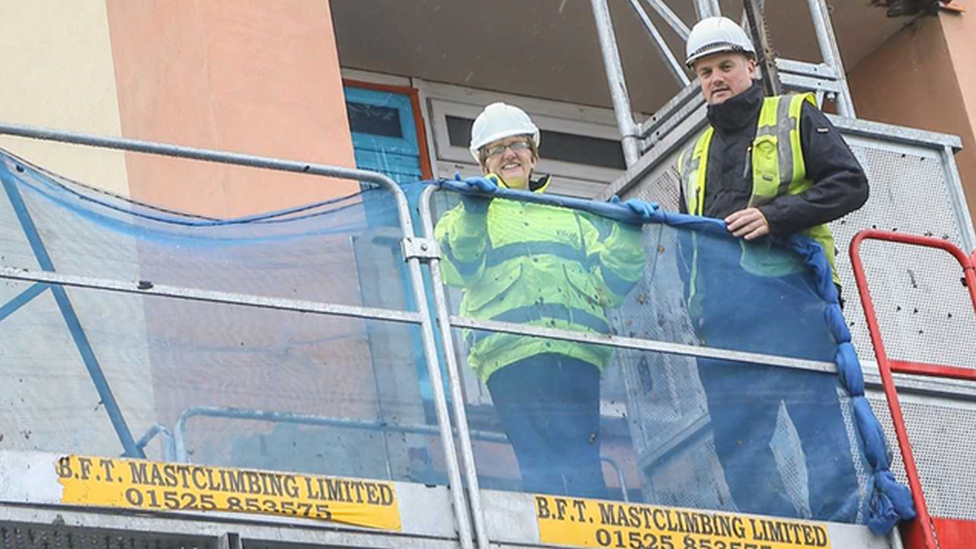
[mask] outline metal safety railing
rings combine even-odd
[[[446,307],[447,301],[444,295],[445,311],[439,318],[441,325],[441,336],[445,335],[445,327],[477,329],[492,332],[534,336],[581,343],[597,344],[616,348],[649,351],[700,358],[712,358],[812,371],[834,373],[838,370],[834,363],[758,353],[713,348],[614,335],[573,331],[507,322],[480,320],[452,315]],[[629,210],[620,206],[580,199],[500,189],[492,195],[497,198],[517,200],[521,202],[552,205],[618,217],[631,215]],[[434,230],[432,198],[438,187],[430,186],[421,196],[420,209],[426,235],[432,239]],[[439,257],[431,259],[430,264],[437,299],[437,287],[443,288]]]
[[[480,321],[451,314],[442,281],[439,249],[432,237],[434,228],[432,202],[437,186],[428,187],[419,200],[425,239],[415,235],[405,194],[390,178],[375,172],[154,143],[5,124],[0,124],[0,134],[105,148],[375,183],[394,193],[403,237],[401,244],[404,260],[409,266],[411,283],[418,310],[414,312],[286,299],[74,275],[0,267],[0,278],[61,287],[77,287],[113,292],[313,314],[376,320],[421,326],[424,351],[442,447],[460,544],[464,549],[491,547],[471,441],[486,435],[469,429],[452,329],[465,328],[515,334],[692,357],[711,358],[820,372],[837,372],[834,363],[704,347],[614,335],[604,335],[494,321]],[[153,428],[139,439],[138,446],[143,448],[153,436],[161,434],[168,445],[172,437],[173,457],[180,458],[180,443],[187,418],[196,415],[214,415],[293,422],[335,423],[338,419],[283,413],[268,416],[268,411],[188,409],[173,434],[161,426]],[[496,196],[620,216],[630,216],[627,207],[535,193],[500,190]],[[430,311],[420,265],[427,264],[431,276],[434,310]],[[378,429],[411,429],[407,425],[355,424],[340,419],[343,427]],[[442,380],[437,351],[444,350],[447,380]],[[442,346],[438,350],[433,322],[437,323]],[[611,463],[620,479],[620,467]],[[496,433],[487,437],[500,440]],[[443,387],[451,393],[449,401]]]
[[[720,349],[713,349],[667,342],[625,337],[609,334],[588,333],[507,322],[478,320],[450,314],[438,253],[429,259],[436,314],[449,375],[455,375],[460,371],[452,331],[456,328],[470,328],[489,332],[533,336],[573,342],[597,344],[616,348],[659,352],[692,357],[717,358],[774,366],[824,372],[836,372],[836,364],[825,362]],[[578,199],[503,189],[499,189],[493,196],[501,199],[508,198],[531,203],[546,204],[612,215],[617,217],[630,215],[629,210],[620,206]],[[422,193],[419,206],[425,235],[433,247],[434,226],[433,197],[438,188],[431,185]],[[467,479],[472,496],[471,504],[476,517],[483,512],[472,447],[462,441],[462,462],[469,460],[473,466],[464,470],[472,472],[472,477]],[[466,412],[464,408],[460,378],[451,380],[450,390],[459,425],[466,422]],[[489,541],[486,535],[483,542],[479,537],[479,549],[489,549]]]
[[[241,166],[374,183],[392,193],[395,200],[412,290],[418,310],[412,312],[360,307],[159,285],[128,281],[65,275],[53,272],[21,270],[0,266],[0,278],[53,285],[60,288],[66,286],[215,303],[238,305],[266,309],[389,321],[417,325],[421,328],[424,351],[449,483],[449,489],[456,519],[460,544],[465,549],[473,549],[472,523],[465,497],[443,384],[431,319],[428,309],[421,269],[421,254],[407,252],[415,237],[407,199],[402,189],[390,178],[380,173],[347,168],[136,140],[99,136],[80,133],[10,124],[0,124],[0,134],[42,140]],[[461,441],[467,440],[466,424],[458,423]],[[29,222],[29,212],[22,208],[23,221]],[[53,271],[53,266],[42,262],[42,268]],[[141,456],[132,442],[133,456]]]
[[[976,370],[951,366],[892,359],[887,354],[860,254],[861,244],[866,240],[874,240],[942,250],[953,256],[962,268],[964,282],[976,313],[976,249],[970,257],[954,244],[938,238],[875,230],[866,230],[858,233],[852,241],[849,252],[884,390],[918,517],[906,526],[906,537],[913,543],[912,547],[923,547],[927,549],[950,548],[945,544],[940,545],[937,540],[935,524],[929,512],[898,397],[897,388],[893,374],[897,373],[969,381],[976,381]]]
[[[610,334],[589,333],[507,322],[479,320],[451,314],[447,304],[439,255],[430,259],[429,263],[440,335],[445,348],[448,371],[455,372],[459,371],[453,339],[452,330],[458,328],[467,328],[490,332],[540,337],[563,341],[597,344],[615,348],[657,352],[682,356],[725,359],[749,363],[821,372],[837,373],[837,367],[834,363],[722,349],[708,348],[654,340],[626,337]],[[493,193],[494,198],[518,200],[529,203],[545,204],[582,210],[618,218],[631,215],[629,210],[612,204],[512,190],[500,189]],[[426,237],[431,240],[434,235],[433,197],[438,187],[431,186],[423,191],[420,201],[420,211]],[[461,385],[451,386],[453,402],[462,402]],[[472,494],[472,508],[479,507],[476,501],[482,496],[475,490]],[[478,482],[475,477],[468,482]]]

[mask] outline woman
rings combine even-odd
[[[604,309],[616,307],[641,276],[645,258],[639,227],[592,217],[585,213],[553,206],[463,194],[461,204],[446,213],[437,224],[436,235],[445,255],[445,283],[465,289],[459,312],[466,317],[605,334],[611,332]],[[600,371],[611,361],[611,348],[517,335],[466,330],[464,336],[469,348],[468,362],[488,387],[495,409],[516,454],[525,491],[599,498],[607,496],[600,460],[599,407]],[[500,102],[487,106],[473,124],[470,149],[485,175],[464,181],[483,193],[492,193],[499,187],[544,193],[552,178],[532,179],[540,141],[540,131],[523,110]]]

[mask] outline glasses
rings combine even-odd
[[[504,145],[498,145],[490,147],[486,149],[486,157],[492,157],[503,154],[506,149],[510,149],[514,152],[518,152],[530,149],[530,142],[525,140],[520,140]]]

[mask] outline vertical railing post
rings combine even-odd
[[[925,549],[933,549],[937,547],[931,529],[931,520],[928,513],[917,469],[912,452],[888,356],[884,347],[875,310],[866,285],[866,276],[859,252],[861,242],[867,236],[865,230],[855,236],[850,245],[849,252],[862,307],[869,330],[869,334],[876,357],[878,368],[898,443],[901,450],[902,458],[917,515],[917,520],[920,527],[919,533],[925,542]]]
[[[849,89],[845,71],[830,16],[826,0],[808,0],[809,7],[816,34],[818,44],[824,63],[833,70],[837,77],[837,82],[840,89],[837,99],[838,112],[842,116],[850,118],[857,118],[851,94]]]
[[[639,130],[638,126],[634,120],[629,97],[610,12],[606,0],[591,0],[591,4],[604,62],[606,75],[619,130],[621,135],[621,141],[625,162],[628,167],[636,164],[640,155]]]
[[[850,245],[849,254],[867,327],[877,361],[878,368],[900,450],[917,515],[916,521],[906,524],[905,535],[913,543],[912,547],[939,548],[934,523],[929,512],[900,405],[893,372],[960,380],[972,380],[973,373],[971,369],[952,366],[894,361],[887,355],[877,315],[869,289],[859,247],[864,240],[877,240],[943,250],[953,256],[962,268],[967,289],[972,306],[976,312],[976,263],[969,256],[961,249],[948,241],[932,237],[912,235],[898,232],[888,232],[874,229],[857,232]]]
[[[419,257],[406,257],[413,292],[418,311],[422,319],[421,327],[424,352],[434,398],[435,412],[439,426],[452,501],[456,516],[461,549],[474,549],[471,527],[471,518],[464,492],[460,469],[444,389],[433,325],[433,317],[430,313]],[[401,213],[401,224],[406,238],[413,238],[414,234],[408,213],[405,217]],[[401,199],[406,202],[401,190],[395,189],[400,192],[395,194],[399,205]]]
[[[949,192],[949,197],[957,223],[960,229],[961,244],[964,249],[976,251],[976,233],[966,197],[965,192],[954,156],[955,150],[950,145],[943,145],[941,152],[942,164]]]
[[[435,314],[440,332],[446,366],[446,370],[461,459],[460,467],[468,488],[468,500],[470,505],[476,541],[479,549],[490,549],[490,545],[484,513],[481,503],[481,495],[466,412],[456,352],[450,320],[450,316],[439,259],[431,258],[428,263],[435,306]],[[430,185],[421,195],[419,207],[425,238],[434,239],[434,227],[432,201],[436,187]]]

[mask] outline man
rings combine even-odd
[[[695,25],[687,42],[687,65],[696,72],[708,107],[709,128],[679,159],[682,212],[724,220],[729,234],[741,243],[737,249],[699,237],[689,254],[689,309],[705,346],[830,361],[837,346],[824,325],[822,309],[786,310],[783,304],[812,291],[801,263],[770,244],[770,238],[793,233],[807,234],[823,247],[839,292],[833,237],[825,224],[860,208],[869,197],[865,174],[844,140],[817,107],[811,94],[765,98],[756,78],[755,49],[744,31],[730,19],[714,16]],[[716,451],[733,498],[740,511],[785,516],[799,515],[786,490],[770,443],[776,430],[780,406],[784,403],[801,442],[807,470],[810,512],[816,519],[848,521],[855,517],[858,485],[836,387],[836,376],[699,358],[699,374],[708,400]],[[738,250],[734,262],[717,256]],[[764,287],[764,291],[747,293],[749,288]]]
[[[553,206],[463,194],[461,204],[445,213],[437,223],[435,234],[443,250],[445,283],[465,289],[460,309],[462,316],[605,334],[611,332],[604,309],[618,306],[641,275],[645,260],[640,227],[592,217],[583,212]],[[516,454],[525,491],[598,498],[607,497],[600,459],[599,415],[600,373],[611,359],[611,348],[563,341],[470,330],[464,333],[469,349],[468,362],[488,387],[498,416]],[[551,178],[531,179],[538,159],[540,131],[523,110],[500,102],[487,106],[473,124],[470,150],[486,176],[466,179],[468,185],[489,194],[501,187],[542,193],[547,189]],[[651,206],[637,201],[627,203],[631,209],[649,218]]]

